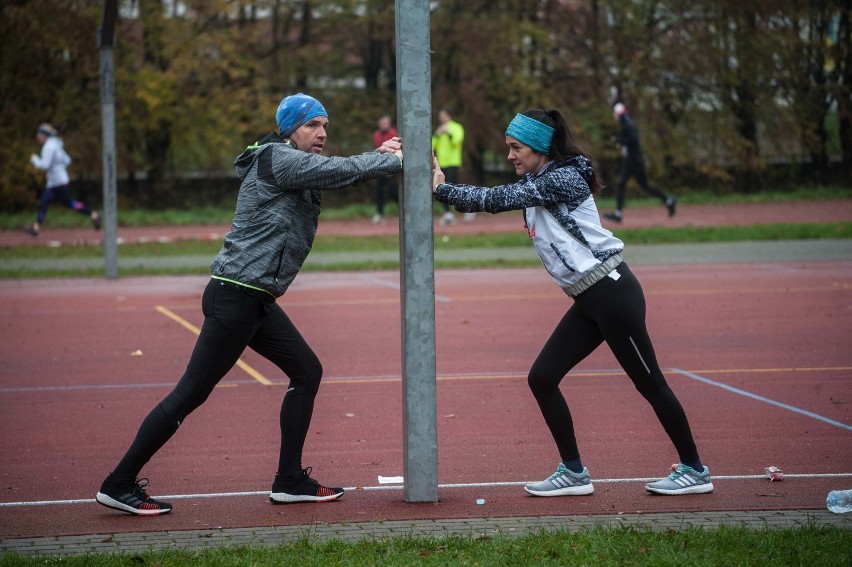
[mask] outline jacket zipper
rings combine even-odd
[[[279,253],[279,257],[277,267],[276,267],[274,279],[276,283],[279,281],[279,277],[281,269],[283,262],[284,250],[283,247]]]

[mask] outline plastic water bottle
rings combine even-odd
[[[827,495],[826,502],[828,510],[834,513],[840,514],[852,512],[852,489],[848,490],[838,490],[832,491]]]

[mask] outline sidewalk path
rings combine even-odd
[[[624,256],[630,265],[667,264],[721,264],[852,260],[852,240],[810,240],[668,244],[627,245]],[[540,260],[533,246],[505,247],[446,249],[435,249],[435,259],[439,268],[468,263],[473,261],[488,262],[500,262],[539,266]],[[338,268],[372,263],[387,266],[399,263],[399,251],[341,252],[325,252],[313,251],[305,261],[305,269],[326,269],[331,266]],[[25,270],[29,273],[45,270],[95,270],[104,267],[104,258],[3,259],[0,254],[0,270]],[[118,264],[120,268],[167,269],[196,270],[200,272],[209,268],[213,255],[123,257],[119,254]]]

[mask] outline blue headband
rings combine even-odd
[[[328,117],[326,110],[319,101],[303,93],[287,96],[280,103],[276,113],[276,122],[279,128],[280,135],[285,138],[289,136],[301,126],[313,118],[320,116]]]
[[[507,127],[505,134],[514,138],[539,153],[549,155],[551,142],[555,129],[539,121],[522,114],[517,114]]]

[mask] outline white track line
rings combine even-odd
[[[697,381],[710,385],[721,388],[740,395],[784,409],[809,417],[852,431],[852,426],[843,423],[820,415],[803,409],[780,402],[737,388],[733,387],[681,369],[674,368],[672,371]]]
[[[247,492],[235,492],[165,495],[157,495],[157,499],[170,500],[230,497],[268,496],[270,491],[251,491]],[[68,505],[97,503],[95,499],[75,499],[71,500],[56,500],[0,503],[0,508],[23,507],[33,507],[55,505]],[[529,481],[509,481],[505,482],[461,483],[439,484],[438,488],[444,489],[463,488],[483,488],[521,486],[525,485]],[[784,474],[784,479],[815,478],[841,478],[852,477],[851,473],[822,473]],[[659,476],[644,478],[631,478],[594,479],[592,483],[641,483],[659,480]],[[403,484],[390,485],[347,487],[343,489],[348,492],[361,490],[366,491],[403,490]],[[713,475],[711,480],[743,480],[766,479],[766,475]]]

